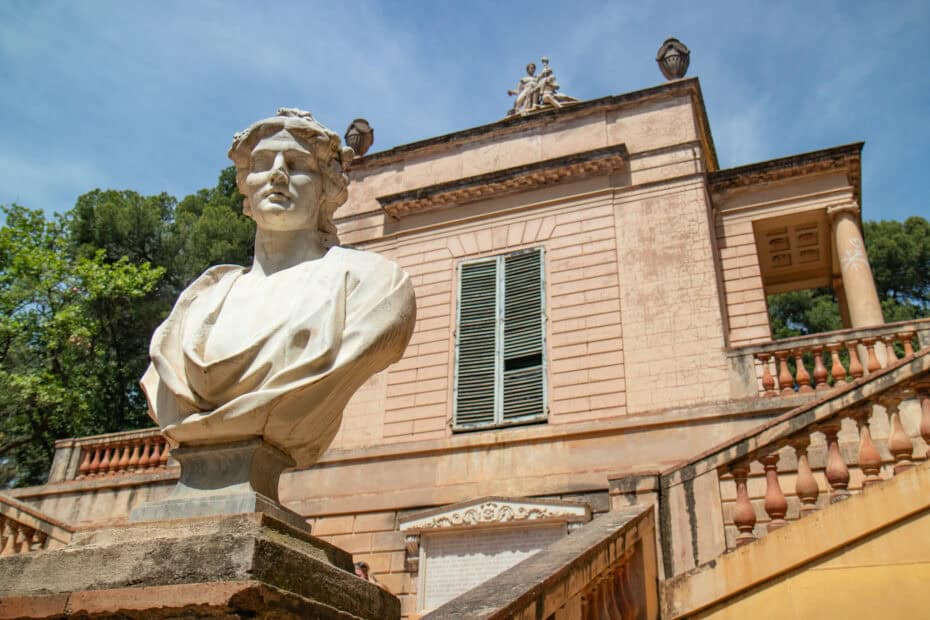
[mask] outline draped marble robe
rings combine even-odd
[[[223,333],[220,337],[231,340],[233,353],[216,359],[209,356],[207,344],[235,281],[246,272],[241,266],[220,265],[207,270],[182,293],[169,316],[153,335],[150,347],[151,364],[141,381],[152,415],[169,439],[184,445],[234,441],[259,436],[291,456],[299,467],[312,465],[329,445],[339,428],[343,410],[350,397],[368,378],[399,359],[410,340],[415,320],[415,297],[409,278],[395,263],[373,253],[332,246],[321,258],[302,263],[272,276],[287,278],[289,298],[261,300],[260,310],[267,319],[265,328],[257,333]]]

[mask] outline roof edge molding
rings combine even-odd
[[[855,201],[861,205],[861,153],[864,143],[858,142],[815,151],[808,152],[708,173],[708,179],[711,191],[716,194],[796,177],[833,171],[846,173],[849,183],[853,188]]]
[[[612,173],[625,167],[629,155],[624,143],[483,174],[454,180],[377,198],[384,212],[394,218],[454,205],[467,203],[534,189],[549,185]]]

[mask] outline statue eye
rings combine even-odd
[[[254,172],[269,170],[273,164],[273,159],[271,154],[262,152],[252,153],[251,162],[251,170]]]
[[[287,158],[287,167],[291,172],[302,173],[312,172],[316,170],[316,163],[314,158],[308,154],[300,153],[289,154]]]

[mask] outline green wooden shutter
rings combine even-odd
[[[497,371],[497,335],[498,319],[497,298],[498,260],[485,260],[461,265],[459,286],[455,400],[455,426],[470,426],[492,424],[495,420],[495,391]]]
[[[544,356],[543,267],[541,250],[536,249],[515,253],[504,257],[504,303],[502,407],[501,421],[507,422],[521,419],[541,417],[545,415]]]

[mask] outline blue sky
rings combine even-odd
[[[700,77],[721,165],[727,167],[864,140],[863,213],[867,219],[901,219],[914,214],[930,218],[930,201],[924,193],[930,137],[930,72],[927,67],[930,3],[917,1],[882,2],[505,2],[411,2],[248,2],[30,1],[2,0],[0,10],[0,205],[14,202],[51,212],[70,209],[79,194],[95,188],[130,188],[146,194],[166,191],[178,197],[214,184],[233,133],[282,106],[304,107],[340,134],[354,117],[366,117],[376,129],[375,151],[501,119],[512,102],[505,92],[514,86],[527,62],[547,54],[565,93],[584,99],[631,91],[662,83],[653,55],[666,36],[680,37],[693,51],[689,76]]]

